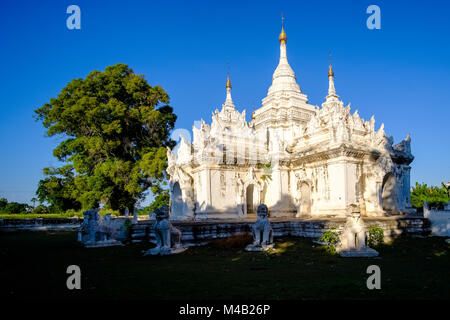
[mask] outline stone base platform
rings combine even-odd
[[[267,251],[274,248],[275,245],[274,244],[262,245],[259,246],[251,244],[249,245],[247,245],[245,249],[246,251],[255,252]]]
[[[83,245],[87,248],[94,248],[107,247],[116,246],[120,246],[124,245],[119,241],[115,240],[102,240],[104,241],[87,242]]]
[[[183,252],[187,250],[187,248],[186,247],[178,246],[180,247],[171,248],[167,248],[167,249],[158,247],[148,250],[144,252],[144,256],[153,255],[169,255],[178,254]]]
[[[343,250],[339,252],[339,255],[342,257],[376,257],[380,254],[375,250],[374,249],[367,247],[363,247],[365,248],[355,249]]]
[[[233,235],[243,234],[251,231],[251,225],[256,221],[256,217],[242,219],[226,220],[186,221],[180,222],[172,221],[172,224],[182,232],[182,243],[189,245],[197,245],[202,244],[210,240],[229,237]],[[271,224],[275,237],[290,236],[317,239],[326,231],[335,228],[340,232],[343,228],[347,219],[342,218],[318,219],[314,218],[270,218]],[[418,236],[429,236],[431,229],[429,220],[420,216],[415,215],[407,216],[400,216],[378,217],[363,217],[366,227],[375,226],[381,227],[384,231],[385,240],[389,241],[403,234]],[[131,226],[131,231],[130,235],[132,241],[140,240],[147,241],[151,241],[154,239],[153,230],[154,220],[143,220]]]

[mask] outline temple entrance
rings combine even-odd
[[[180,186],[178,182],[176,182],[173,186],[172,199],[171,214],[174,215],[181,215],[183,212],[183,207],[182,192]]]
[[[383,210],[390,211],[394,211],[398,210],[398,199],[396,179],[394,175],[395,174],[389,173],[384,177],[382,187],[382,206]]]
[[[303,215],[308,215],[311,213],[311,209],[310,190],[310,185],[304,182],[300,185],[301,200],[300,203],[300,214]]]
[[[247,186],[246,191],[246,204],[247,214],[250,214],[255,213],[254,195],[254,191],[255,189],[253,184],[251,184]]]

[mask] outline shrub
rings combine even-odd
[[[35,214],[47,214],[49,213],[49,209],[44,205],[40,204],[42,205],[39,205],[33,209],[32,213]]]
[[[368,234],[367,243],[368,246],[371,247],[376,247],[384,243],[384,232],[382,228],[377,226],[370,226]]]
[[[326,252],[327,252],[331,254],[336,254],[336,248],[340,240],[340,233],[335,229],[337,228],[331,228],[330,230],[323,232],[322,236],[318,239],[321,243],[322,242],[326,244]]]
[[[130,219],[126,219],[123,225],[126,229],[129,229],[132,225],[132,221]]]

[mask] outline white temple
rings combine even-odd
[[[351,115],[349,104],[346,108],[336,92],[332,67],[328,71],[329,86],[326,98],[321,107],[310,105],[308,99],[297,83],[295,74],[288,62],[286,51],[287,38],[283,28],[280,35],[280,58],[266,97],[262,101],[262,107],[254,111],[250,122],[246,121],[245,109],[242,113],[237,111],[231,97],[231,83],[228,76],[226,87],[226,99],[221,110],[213,113],[211,127],[202,120],[200,128],[193,126],[193,140],[192,144],[182,136],[177,155],[168,149],[168,173],[170,180],[171,208],[172,219],[219,219],[242,218],[255,213],[257,205],[263,203],[268,206],[271,217],[320,218],[345,216],[350,205],[358,205],[362,216],[381,216],[413,212],[410,202],[410,164],[414,158],[411,153],[409,136],[398,144],[393,145],[393,138],[386,136],[383,123],[376,132],[374,116],[367,122],[359,116],[357,110]]]

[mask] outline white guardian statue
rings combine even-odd
[[[274,247],[273,238],[273,230],[270,224],[268,217],[268,207],[264,204],[260,204],[257,209],[257,220],[252,227],[252,232],[254,240],[252,244],[248,245],[245,249],[247,251],[265,251],[270,249]]]
[[[172,225],[169,220],[170,215],[168,206],[164,205],[154,211],[156,219],[156,222],[154,226],[154,232],[156,240],[156,247],[147,251],[144,255],[167,255],[180,253],[188,249],[181,245],[181,231],[174,227]]]

